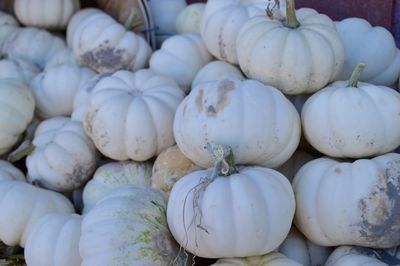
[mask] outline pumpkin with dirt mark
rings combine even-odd
[[[184,97],[184,93],[172,79],[155,73],[147,68],[134,73],[122,70],[101,79],[90,93],[83,123],[86,132],[103,155],[115,160],[126,160],[145,161],[158,154],[163,150],[175,144],[172,130],[174,115],[177,107]]]
[[[186,255],[180,249],[169,232],[166,219],[166,198],[160,191],[150,188],[139,187],[130,185],[114,190],[99,202],[88,214],[84,216],[82,224],[82,235],[80,239],[79,247],[82,260],[82,265],[90,266],[113,265],[130,265],[145,266],[151,265],[154,266],[184,265]],[[95,247],[92,243],[96,243]]]
[[[35,131],[35,135],[32,143],[35,147],[34,151],[27,157],[26,162],[28,173],[27,179],[31,182],[36,182],[44,187],[58,191],[71,191],[81,186],[90,178],[96,167],[97,155],[95,147],[91,141],[86,135],[80,122],[74,121],[67,117],[55,117],[41,122]]]
[[[69,44],[72,48],[76,57],[85,65],[96,71],[101,73],[112,72],[123,69],[134,71],[147,66],[149,58],[151,54],[151,49],[149,45],[143,37],[125,29],[122,25],[115,21],[112,17],[101,11],[92,9],[88,11],[83,10],[84,13],[76,13],[77,19],[72,18],[68,27],[69,35],[67,39]]]
[[[296,198],[296,208],[295,223],[297,227],[308,239],[317,244],[325,246],[348,245],[354,245],[378,248],[386,248],[395,246],[400,244],[400,226],[398,222],[400,218],[400,154],[390,153],[370,159],[360,159],[353,162],[340,162],[327,158],[316,159],[306,164],[299,170],[292,183]]]
[[[98,202],[114,189],[128,185],[144,186],[150,187],[151,179],[152,164],[148,162],[123,161],[124,162],[113,162],[107,163],[99,167],[95,172],[92,178],[85,186],[83,192],[83,204],[84,206],[83,213],[88,213],[96,204]]]
[[[182,152],[186,156],[196,164],[204,168],[212,166],[212,157],[204,148],[207,142],[215,142],[231,146],[237,163],[244,164],[258,165],[268,167],[278,167],[290,158],[298,145],[300,137],[300,118],[295,108],[280,91],[274,88],[253,80],[246,80],[242,81],[233,77],[225,77],[217,81],[200,84],[185,98],[179,106],[175,116],[174,125],[174,133],[177,144]]]

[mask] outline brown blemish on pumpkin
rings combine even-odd
[[[207,109],[207,116],[211,117],[209,116],[215,117],[217,113],[216,108],[215,110],[214,106],[210,105]]]
[[[216,111],[218,112],[224,109],[230,102],[229,93],[235,89],[235,84],[233,81],[226,79],[220,82],[218,86],[218,98],[216,106]]]
[[[135,59],[129,60],[127,63],[127,58],[124,59],[125,49],[118,49],[111,47],[105,47],[104,45],[100,45],[98,48],[88,51],[82,54],[81,58],[84,64],[97,71],[104,72],[112,72],[129,66],[129,64]]]
[[[201,112],[203,107],[202,104],[203,100],[204,90],[202,89],[200,89],[198,94],[195,100],[195,104],[198,112]]]
[[[342,172],[342,171],[340,167],[336,167],[334,171],[336,172],[334,173],[341,174]]]

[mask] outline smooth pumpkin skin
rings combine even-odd
[[[72,18],[68,26],[69,36],[67,36],[67,40],[75,55],[82,64],[89,67],[95,71],[103,73],[114,72],[121,69],[125,69],[133,71],[146,67],[151,54],[151,49],[149,45],[143,37],[125,29],[123,25],[120,24],[107,14],[101,11],[92,9],[91,11],[82,10],[83,14],[76,13],[77,19]]]
[[[32,142],[36,149],[26,158],[26,164],[28,171],[28,180],[37,182],[44,187],[58,191],[71,191],[81,186],[90,178],[96,167],[97,156],[95,147],[91,140],[86,136],[81,123],[76,121],[72,121],[69,117],[54,117],[41,122],[35,132],[34,138]]]
[[[247,77],[258,80],[268,85],[274,86],[286,94],[294,94],[311,93],[321,89],[336,78],[344,63],[345,53],[342,42],[333,22],[329,17],[309,8],[302,8],[295,12],[300,25],[297,29],[288,28],[282,21],[272,20],[265,16],[259,16],[249,19],[241,28],[236,40],[237,54],[240,67]]]
[[[352,163],[346,162],[341,163],[335,160],[327,158],[316,159],[307,163],[299,170],[292,183],[296,198],[296,212],[294,222],[296,226],[308,239],[316,244],[324,246],[353,245],[378,248],[385,248],[400,245],[400,229],[397,222],[400,218],[398,210],[400,203],[400,182],[398,178],[400,171],[400,155],[395,153],[389,153],[370,159],[359,159]]]
[[[246,80],[242,81],[233,77],[224,77],[215,82],[204,83],[194,88],[191,92],[182,102],[176,111],[174,123],[174,134],[177,144],[185,156],[201,167],[206,168],[213,166],[212,158],[204,147],[209,141],[231,146],[237,164],[243,164],[258,165],[268,167],[278,167],[290,158],[298,145],[300,137],[300,118],[295,108],[279,90],[254,80]]]
[[[75,95],[81,85],[96,74],[88,68],[73,64],[62,64],[47,69],[35,77],[30,84],[30,86],[35,97],[36,103],[36,114],[42,118],[48,118],[58,116],[70,116],[73,111],[73,103]]]
[[[20,22],[26,26],[30,26],[42,28],[53,29],[61,30],[66,28],[70,18],[80,7],[80,0],[15,0],[14,5],[14,11],[16,16]]]
[[[79,64],[79,63],[75,57],[71,48],[67,47],[65,48],[60,50],[51,57],[46,63],[45,70],[49,68],[50,68],[64,64],[80,65]]]
[[[83,8],[85,9],[81,9],[74,14],[71,18],[68,24],[66,31],[66,40],[68,47],[72,48],[73,40],[76,30],[80,27],[78,27],[82,22],[85,19],[90,16],[94,14],[101,14],[102,12],[100,9],[96,8]]]
[[[85,131],[102,154],[114,160],[126,160],[145,161],[158,154],[166,148],[175,145],[172,129],[175,111],[184,96],[183,92],[175,82],[169,78],[155,73],[147,68],[134,73],[127,71],[118,71],[111,75],[100,80],[90,94],[88,104],[83,123]]]
[[[18,29],[8,36],[3,43],[2,52],[6,54],[10,58],[17,58],[26,60],[32,63],[38,65],[42,70],[45,66],[47,61],[55,54],[60,50],[65,48],[66,45],[63,39],[57,36],[53,35],[46,30],[40,29],[33,27],[24,27]]]
[[[278,252],[272,252],[265,255],[245,258],[220,259],[215,263],[211,266],[300,266],[302,265]]]
[[[84,206],[83,213],[88,213],[96,204],[98,202],[114,189],[127,185],[145,186],[150,187],[151,179],[152,164],[147,162],[142,162],[142,163],[131,161],[125,161],[123,162],[115,162],[107,163],[97,168],[92,178],[85,186],[83,192],[83,204]]]
[[[326,260],[332,252],[334,248],[320,246],[315,244],[310,241],[296,229],[296,227],[292,226],[291,230],[283,243],[279,246],[278,251],[289,258],[301,263],[301,265],[316,266],[325,265]]]
[[[0,184],[0,211],[2,214],[0,217],[0,238],[6,245],[13,246],[19,245],[24,248],[28,236],[36,222],[44,215],[50,213],[74,213],[74,208],[68,199],[61,194],[48,190],[38,188],[23,182],[11,181],[2,181]]]
[[[27,128],[33,118],[35,106],[35,100],[28,86],[21,80],[10,78],[0,80],[0,133],[0,155],[9,151],[18,140],[22,134]]]
[[[13,78],[18,79],[24,82],[28,85],[33,78],[40,73],[40,69],[35,65],[27,61],[21,59],[17,59],[16,58],[12,59],[1,59],[0,62],[0,79],[7,78]]]
[[[359,80],[377,85],[391,86],[396,83],[399,76],[400,68],[400,52],[397,48],[393,35],[386,29],[378,26],[374,27],[366,20],[359,18],[348,18],[336,23],[336,28],[341,38],[344,45],[346,55],[344,64],[341,73],[336,80],[345,80],[349,79],[355,67],[361,62],[366,64],[366,67]],[[377,57],[376,50],[380,51]]]
[[[382,266],[397,265],[400,261],[398,260],[393,264],[387,264],[375,257],[375,255],[372,249],[360,247],[350,246],[341,246],[336,248],[333,252],[329,257],[325,265],[326,266],[339,266],[343,265],[362,266]]]
[[[0,160],[0,181],[8,181],[6,180],[13,181],[19,181],[26,182],[25,176],[23,172],[19,169],[15,167],[12,163],[8,162],[9,161]]]
[[[336,82],[312,95],[305,103],[302,110],[301,116],[304,135],[308,142],[317,150],[327,155],[335,157],[340,157],[361,158],[380,155],[391,151],[400,145],[400,93],[388,87],[380,86],[359,82],[357,88],[351,87],[347,87],[347,82]]]
[[[153,53],[150,59],[150,69],[159,74],[167,76],[175,80],[184,92],[188,93],[193,80],[200,69],[212,60],[211,54],[209,53],[202,40],[199,34],[195,33],[185,33],[187,34],[176,35],[171,37],[164,41],[160,49]]]
[[[165,213],[166,209],[166,197],[158,190],[148,188],[133,186],[126,186],[115,190],[100,201],[88,214],[84,216],[82,223],[82,234],[79,245],[80,253],[82,260],[82,266],[134,265],[143,266],[168,266],[175,261],[175,265],[184,265],[184,256],[183,252],[179,253],[179,248],[168,230]]]
[[[280,173],[271,169],[259,167],[245,167],[238,169],[239,173],[233,174],[227,177],[218,176],[206,186],[198,185],[204,180],[211,177],[213,169],[195,171],[181,178],[174,186],[169,196],[167,213],[168,225],[173,236],[181,246],[196,256],[207,258],[219,258],[242,257],[262,255],[272,251],[283,242],[291,227],[295,206],[294,195],[289,181]],[[199,196],[197,203],[194,199]]]
[[[0,10],[0,47],[1,47],[6,38],[14,31],[20,26],[15,18],[15,17],[7,13]]]
[[[51,213],[42,217],[36,222],[27,239],[24,251],[24,256],[28,265],[35,266],[81,266],[81,260],[79,252],[79,241],[81,234],[81,226],[82,216],[75,214]]]
[[[203,66],[197,73],[192,83],[192,88],[196,87],[197,86],[201,83],[212,81],[216,81],[222,77],[223,76],[227,75],[231,75],[241,80],[244,80],[245,78],[239,68],[226,62],[217,60],[218,61],[212,61],[209,63]]]
[[[177,145],[173,146],[168,148],[159,154],[156,159],[152,168],[151,185],[153,188],[157,188],[165,192],[169,193],[172,189],[177,180],[191,172],[201,169],[196,165],[182,153]]]
[[[192,32],[196,33],[200,33],[200,23],[205,7],[205,3],[194,3],[187,6],[182,10],[181,10],[176,19],[176,30],[177,34],[182,34]]]

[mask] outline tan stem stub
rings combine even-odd
[[[352,87],[357,88],[360,77],[366,66],[364,63],[359,63],[353,72],[351,76],[347,87]]]
[[[140,18],[136,8],[134,7],[132,7],[131,11],[124,25],[126,30],[128,31],[135,28],[140,25],[141,22],[137,20]]]
[[[213,174],[211,178],[212,180],[216,178],[218,176],[225,176],[225,177],[233,174],[238,173],[235,164],[232,150],[229,146],[213,143],[207,143],[206,147],[205,147],[211,154],[213,158],[214,166],[215,166]]]
[[[295,0],[286,0],[286,13],[287,18],[286,22],[286,26],[291,28],[294,29],[298,28],[300,25],[299,21],[297,20],[296,13],[295,4]]]
[[[9,162],[13,163],[20,160],[25,157],[29,155],[34,151],[35,147],[31,142],[30,140],[25,140],[18,148],[9,154],[8,158],[7,158]]]

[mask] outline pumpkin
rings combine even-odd
[[[284,266],[300,266],[302,265],[280,253],[276,252],[271,252],[265,255],[245,258],[236,258],[220,259],[215,263],[211,266]]]
[[[193,171],[201,169],[196,165],[181,152],[178,146],[174,145],[174,146],[168,148],[159,154],[155,161],[152,169],[151,184],[152,187],[157,188],[165,192],[169,193],[176,182],[182,177]]]
[[[390,86],[396,83],[399,76],[400,68],[400,51],[396,48],[396,44],[393,36],[389,31],[382,27],[374,27],[367,21],[361,18],[347,18],[337,23],[336,28],[341,38],[344,45],[346,55],[344,64],[341,72],[337,79],[340,80],[348,80],[356,66],[361,62],[365,63],[367,67],[360,77],[360,81],[371,83],[375,85],[379,85]],[[378,48],[380,52],[378,57],[375,52]]]
[[[35,187],[24,182],[8,181],[2,181],[0,184],[0,213],[2,214],[0,217],[0,240],[9,246],[14,246],[19,245],[24,247],[28,236],[36,223],[40,218],[46,214],[55,212],[60,213],[73,213],[74,211],[73,207],[69,200],[60,194],[55,192]]]
[[[187,6],[186,0],[149,0],[149,4],[154,22],[157,45],[159,48],[165,40],[170,37],[176,34],[176,21],[177,17],[182,10]]]
[[[398,222],[400,215],[398,211],[400,204],[400,181],[399,177],[400,169],[400,154],[390,153],[370,159],[360,159],[353,162],[340,162],[327,158],[316,159],[307,163],[299,170],[292,183],[296,198],[296,206],[295,223],[298,229],[311,241],[319,245],[327,246],[348,245],[354,245],[378,248],[392,247],[400,244],[400,229]]]
[[[73,15],[69,21],[66,32],[66,41],[69,48],[72,48],[74,35],[75,35],[76,30],[79,29],[79,25],[81,24],[83,20],[90,16],[94,14],[101,14],[102,11],[96,8],[85,8],[78,11]]]
[[[22,171],[17,168],[11,163],[7,161],[1,160],[0,161],[0,181],[6,181],[10,180],[26,182],[25,177],[25,176]]]
[[[67,47],[68,48],[64,48],[55,53],[46,63],[45,69],[51,68],[57,66],[64,64],[80,65],[79,64],[79,63],[75,57],[71,48]]]
[[[177,34],[181,34],[193,32],[196,33],[200,33],[200,24],[201,18],[205,8],[205,3],[194,3],[187,6],[182,10],[181,10],[176,19],[176,30]]]
[[[0,48],[7,37],[14,31],[19,27],[17,20],[11,15],[2,11],[0,11]]]
[[[375,250],[368,248],[352,246],[340,246],[334,250],[334,251],[329,257],[325,265],[326,266],[338,266],[342,265],[363,266],[381,266],[400,265],[400,259],[393,256],[389,254],[383,250]]]
[[[34,97],[29,88],[23,81],[11,78],[0,79],[0,128],[1,126],[0,135],[0,155],[8,152],[19,139],[23,132],[27,129],[28,125],[32,120],[34,115],[35,103]]]
[[[26,27],[24,28],[20,28],[16,30],[6,38],[3,44],[2,51],[3,53],[7,54],[9,58],[16,58],[23,59],[37,65],[41,68],[44,68],[48,60],[61,49],[65,48],[65,44],[64,40],[56,36],[49,33],[48,31],[32,27]]]
[[[113,191],[104,198],[87,214],[83,217],[82,226],[82,233],[79,245],[80,253],[82,260],[82,265],[89,266],[118,265],[132,265],[145,266],[149,265],[154,266],[164,266],[171,265],[172,261],[176,265],[184,265],[183,252],[179,253],[179,248],[168,230],[165,214],[166,210],[166,200],[160,191],[148,188],[133,186],[124,186]]]
[[[400,145],[400,93],[388,87],[371,85],[373,84],[357,82],[359,75],[363,68],[361,64],[355,71],[352,79],[348,82],[336,82],[321,90],[310,97],[306,102],[303,107],[301,116],[304,134],[309,143],[317,150],[327,155],[335,157],[342,157],[361,158],[379,155],[389,152],[393,150]],[[318,120],[318,126],[315,125]]]
[[[83,123],[86,132],[93,141],[101,153],[114,160],[124,160],[131,159],[137,161],[144,161],[158,154],[163,150],[175,144],[172,128],[175,111],[184,96],[183,92],[174,81],[164,76],[159,75],[148,69],[143,69],[134,73],[122,70],[100,80],[90,93]]]
[[[161,48],[153,53],[150,59],[150,69],[159,74],[167,76],[175,80],[184,91],[186,94],[189,90],[193,80],[197,72],[212,59],[203,42],[199,34],[193,33],[186,33],[188,34],[176,35],[168,39],[162,44]]]
[[[223,77],[217,81],[204,83],[194,88],[191,92],[182,102],[177,109],[174,122],[174,135],[178,146],[185,156],[201,167],[207,168],[212,166],[212,156],[203,148],[209,142],[215,142],[231,146],[238,164],[248,164],[269,167],[278,167],[290,158],[298,145],[300,137],[300,118],[295,108],[280,91],[274,88],[253,80],[246,80],[242,81],[233,77]]]
[[[94,146],[90,139],[86,136],[81,123],[66,117],[54,117],[49,119],[42,121],[37,128],[32,142],[35,147],[34,151],[27,157],[26,162],[28,173],[28,179],[31,183],[34,181],[47,188],[59,191],[70,191],[83,185],[91,176],[95,169],[96,163],[96,151]]]
[[[74,50],[74,55],[78,58],[80,62],[98,72],[104,73],[124,69],[135,71],[146,66],[151,53],[151,48],[144,38],[130,31],[126,31],[124,27],[113,19],[112,17],[101,11],[95,11],[86,13],[82,17],[77,11],[78,19],[78,25],[72,18],[68,28],[70,35],[68,41],[70,41],[70,47]]]
[[[81,266],[81,260],[79,252],[79,241],[81,233],[81,216],[76,214],[56,213],[50,213],[42,217],[37,221],[28,235],[24,251],[24,256],[27,264],[31,266]]]
[[[0,79],[9,78],[13,78],[18,79],[26,83],[27,84],[29,84],[32,79],[38,74],[40,73],[40,69],[35,65],[27,61],[20,59],[1,59],[0,62]]]
[[[283,243],[279,246],[278,251],[286,256],[291,259],[295,260],[303,265],[314,266],[324,265],[329,255],[332,253],[333,249],[329,247],[325,247],[317,245],[313,243],[307,239],[293,226],[290,231]]]
[[[227,146],[207,144],[212,153],[216,163],[214,169],[195,171],[179,179],[173,187],[168,200],[167,216],[169,228],[173,236],[182,247],[197,256],[207,258],[247,257],[265,254],[274,250],[283,242],[291,227],[295,206],[293,190],[288,180],[280,173],[272,169],[254,166],[236,169],[234,161],[232,150]]]
[[[65,29],[71,16],[80,8],[80,1],[78,0],[15,0],[14,7],[14,11],[16,16],[21,23],[27,26],[31,26],[35,27],[51,29],[59,29],[57,30]]]
[[[72,64],[63,64],[49,68],[48,68],[43,72],[37,75],[31,82],[30,86],[35,97],[37,105],[36,113],[42,118],[46,118],[58,116],[68,116],[72,114],[74,97],[80,85],[96,74],[88,68]]]
[[[248,77],[276,87],[287,94],[311,93],[317,91],[336,78],[343,66],[345,54],[342,42],[333,22],[329,17],[309,8],[301,9],[295,12],[294,0],[287,0],[287,19],[283,21],[271,20],[266,16],[259,16],[251,18],[242,26],[236,40],[237,55],[240,67]]]
[[[267,7],[274,4],[274,0],[244,0],[208,0],[201,21],[200,29],[201,35],[210,53],[220,60],[228,62],[232,64],[238,64],[236,41],[239,31],[243,24],[251,18],[257,16],[265,15]]]
[[[85,185],[82,196],[84,208],[83,213],[88,213],[95,205],[98,202],[114,189],[127,185],[150,186],[150,180],[152,168],[152,164],[146,162],[142,163],[131,161],[127,161],[123,162],[115,162],[107,163],[98,168],[94,174],[92,179]]]
[[[305,151],[301,150],[296,150],[290,158],[282,165],[276,169],[278,171],[288,178],[291,183],[293,179],[294,178],[298,171],[303,165],[312,160],[316,158],[311,154]]]
[[[192,83],[192,89],[201,83],[212,81],[215,81],[226,75],[231,75],[241,80],[244,80],[245,78],[239,68],[223,61],[212,61],[201,68],[197,73]]]

